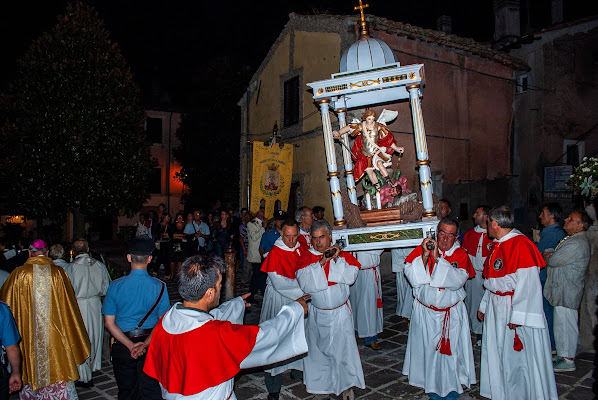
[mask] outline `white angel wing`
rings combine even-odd
[[[361,123],[361,120],[357,119],[358,118],[353,118],[353,121],[352,119],[351,124],[357,124]]]
[[[387,125],[387,123],[392,121],[396,119],[398,115],[398,111],[386,110],[385,108],[381,113],[377,121],[377,122],[382,124]]]

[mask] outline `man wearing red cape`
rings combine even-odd
[[[226,267],[220,258],[209,255],[198,255],[188,258],[182,265],[179,274],[179,293],[183,299],[183,303],[176,303],[163,317],[154,329],[143,372],[159,381],[164,399],[183,398],[236,400],[233,390],[234,376],[243,368],[250,368],[276,363],[307,352],[304,328],[304,317],[307,313],[307,305],[303,297],[283,307],[276,317],[257,326],[242,325],[245,309],[248,305],[245,301],[249,293],[224,303],[218,307],[223,273]]]
[[[545,261],[535,245],[525,236],[514,227],[514,217],[508,205],[491,209],[488,215],[488,235],[494,238],[495,242],[492,252],[485,261],[483,275],[486,290],[479,306],[478,318],[483,321],[482,354],[480,369],[480,394],[485,397],[495,399],[558,399],[552,362],[550,340],[543,308],[542,291],[539,275],[540,269],[545,267]]]
[[[420,246],[416,247],[405,260],[405,275],[413,287],[414,299],[405,358],[402,373],[408,376],[410,385],[423,388],[431,399],[447,398],[452,399],[457,398],[463,391],[462,385],[468,387],[476,383],[475,368],[466,307],[463,302],[465,296],[464,283],[476,274],[467,255],[456,239],[458,227],[456,221],[447,218],[440,221],[437,228],[438,241],[426,237]]]
[[[342,396],[342,400],[355,399],[352,387],[365,388],[364,376],[360,358],[355,339],[354,325],[349,298],[349,286],[355,282],[361,265],[350,253],[342,252],[338,246],[331,246],[332,230],[327,220],[317,220],[311,225],[312,247],[308,252],[302,251],[296,274],[297,283],[304,292],[311,295],[310,314],[307,320],[306,333],[309,351],[304,360],[304,381],[308,393],[316,394],[315,399],[327,399],[331,393]]]

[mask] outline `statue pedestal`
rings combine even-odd
[[[400,209],[397,207],[390,207],[385,209],[367,210],[361,211],[360,214],[362,220],[366,222],[367,226],[374,226],[383,225],[398,224],[402,223]]]

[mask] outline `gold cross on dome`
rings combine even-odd
[[[354,10],[358,10],[359,9],[361,14],[361,18],[362,22],[365,22],[364,12],[363,9],[369,7],[369,4],[367,4],[363,5],[362,0],[359,0],[359,6],[355,6],[354,9]]]

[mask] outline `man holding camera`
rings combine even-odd
[[[475,371],[467,311],[463,301],[465,297],[464,283],[476,274],[467,254],[460,246],[457,240],[458,228],[456,221],[446,218],[440,221],[437,227],[437,240],[427,237],[405,260],[405,275],[413,287],[414,299],[408,340],[402,374],[408,375],[410,385],[423,388],[432,399],[448,398],[455,399],[463,392],[462,385],[469,387],[476,382]]]
[[[304,359],[304,381],[308,393],[316,394],[315,399],[328,399],[330,394],[342,395],[343,400],[354,400],[353,386],[365,389],[365,384],[361,362],[354,334],[354,327],[349,298],[349,286],[355,282],[361,265],[350,253],[342,252],[338,245],[331,246],[332,230],[327,220],[318,220],[311,224],[311,242],[314,247],[302,252],[299,258],[296,278],[300,288],[307,294],[311,294],[310,312],[307,320],[306,335],[308,346],[308,354]]]

